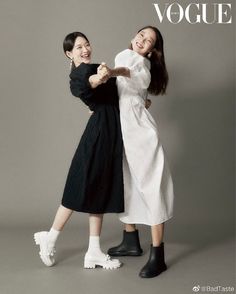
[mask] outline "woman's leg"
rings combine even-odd
[[[89,244],[88,249],[85,255],[84,262],[84,267],[87,268],[95,268],[97,265],[107,269],[115,269],[119,267],[120,267],[121,263],[116,259],[113,260],[109,258],[109,256],[103,253],[100,247],[100,236],[102,227],[103,215],[104,214],[90,214],[89,217],[89,233],[90,231]]]
[[[98,236],[100,237],[102,226],[103,218],[103,214],[90,214],[89,217],[89,228],[90,236]]]
[[[34,237],[36,244],[40,246],[40,250],[39,254],[41,259],[46,266],[50,266],[54,265],[55,261],[55,245],[58,237],[63,228],[70,217],[73,211],[64,207],[64,206],[60,205],[58,209],[52,226],[50,230],[48,231],[44,231],[38,232],[34,234]]]
[[[87,253],[92,256],[100,257],[104,257],[104,255],[100,247],[100,236],[102,227],[103,215],[104,214],[90,214],[89,217],[89,244]]]
[[[153,247],[157,247],[160,246],[163,241],[164,233],[164,223],[163,223],[161,224],[160,224],[152,226],[151,227],[152,243]]]
[[[54,220],[52,227],[53,229],[58,231],[62,231],[65,225],[69,219],[73,212],[73,210],[67,208],[61,205],[60,205],[58,209],[55,217]]]
[[[113,247],[108,250],[108,254],[112,256],[141,256],[143,251],[140,245],[138,230],[136,230],[136,225],[134,224],[125,224],[125,228],[123,232],[123,239],[121,243],[117,246]]]
[[[134,224],[125,224],[125,231],[128,232],[134,232],[136,229],[136,225]]]
[[[152,244],[150,249],[150,253],[149,258],[147,262],[143,268],[141,270],[139,274],[141,278],[151,278],[159,275],[159,274],[167,269],[165,262],[164,253],[164,245],[163,241],[164,231],[164,223],[156,225],[152,226],[151,225]]]

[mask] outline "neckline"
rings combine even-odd
[[[147,66],[150,66],[150,62],[151,63],[149,59],[147,57],[143,56],[131,49],[127,48],[126,50],[135,55],[141,60],[145,63],[146,63]]]
[[[150,60],[148,58],[134,51],[133,49],[128,48],[125,50],[130,50],[128,51],[133,52],[134,55],[136,55],[142,59],[146,60]]]

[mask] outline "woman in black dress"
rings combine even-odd
[[[70,85],[71,91],[74,96],[78,97],[88,106],[92,113],[74,156],[70,167],[65,186],[61,204],[56,214],[52,227],[49,232],[46,231],[35,233],[34,237],[36,244],[40,246],[40,257],[44,264],[51,267],[55,262],[55,244],[60,232],[71,215],[73,211],[84,212],[89,213],[90,234],[88,251],[85,255],[84,262],[84,268],[94,268],[98,265],[108,269],[118,268],[120,264],[119,260],[115,259],[110,259],[110,255],[106,255],[101,251],[99,238],[101,231],[102,221],[104,213],[119,213],[124,211],[122,160],[123,147],[119,115],[118,101],[118,97],[115,79],[108,79],[108,73],[106,68],[95,64],[90,64],[92,50],[89,42],[86,36],[79,32],[75,32],[66,36],[63,45],[64,51],[67,57],[71,59],[72,70],[70,76]],[[99,73],[96,72],[100,68]]]

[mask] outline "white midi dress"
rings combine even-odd
[[[125,223],[136,224],[156,225],[165,222],[173,216],[173,204],[174,200],[173,185],[167,161],[164,155],[163,147],[160,142],[156,123],[150,113],[145,107],[145,100],[147,96],[147,89],[151,81],[150,68],[150,61],[132,50],[126,49],[118,54],[115,59],[115,67],[129,67],[131,78],[117,77],[117,84],[119,96],[119,101],[121,125],[124,147],[123,167],[124,179],[125,212],[119,214],[120,220]]]

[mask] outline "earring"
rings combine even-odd
[[[151,58],[152,54],[152,52],[149,52],[147,56],[149,58]]]
[[[73,64],[74,59],[72,57],[70,60],[70,70],[72,70]]]

